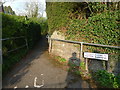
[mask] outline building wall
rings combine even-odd
[[[0,12],[4,12],[4,10],[3,5],[0,5]]]

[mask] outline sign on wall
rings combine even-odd
[[[108,54],[104,54],[96,53],[84,52],[84,58],[96,59],[100,60],[104,60],[108,61]]]

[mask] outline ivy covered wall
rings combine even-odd
[[[74,40],[87,42],[103,44],[114,45],[119,45],[120,41],[120,39],[119,34],[120,36],[119,27],[119,19],[118,15],[120,11],[118,7],[119,5],[119,3],[108,3],[96,2],[92,3],[82,2],[77,3],[75,2],[47,2],[47,13],[48,21],[49,33],[51,33],[56,30],[59,30],[65,33],[67,37],[67,39],[72,39]],[[81,38],[83,39],[80,39]]]
[[[107,45],[119,46],[120,44],[120,34],[119,27],[120,22],[119,15],[120,11],[119,7],[118,7],[120,3],[118,2],[104,3],[106,2],[47,2],[47,11],[48,23],[49,33],[52,34],[54,30],[55,31],[59,31],[64,33],[67,40],[81,41],[82,42],[95,43]],[[84,46],[84,52],[104,53],[110,54],[109,55],[109,67],[114,67],[114,70],[112,69],[109,71],[118,71],[119,73],[120,62],[119,64],[120,58],[119,60],[120,54],[119,55],[120,50],[119,49],[107,48],[98,47],[90,46]],[[116,66],[116,70],[115,69]]]

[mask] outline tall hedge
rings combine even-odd
[[[25,17],[20,16],[16,16],[4,14],[2,14],[2,38],[18,37],[23,36],[28,39],[28,43],[31,48],[35,43],[36,41],[40,39],[41,31],[41,29],[40,24],[37,23],[29,20],[25,20]],[[17,40],[15,44],[13,40],[9,40],[7,41],[3,41],[3,49],[6,48],[7,48],[7,51],[11,49],[19,47],[20,43],[22,44],[24,44],[24,40],[23,43],[21,40],[21,43],[18,39],[18,43]],[[7,43],[11,42],[11,45]],[[10,46],[13,48],[9,48],[9,46]],[[8,46],[5,45],[10,45]]]
[[[9,70],[12,65],[13,65],[21,59],[27,52],[28,51],[26,47],[22,48],[12,52],[8,53],[8,51],[13,50],[26,44],[25,37],[27,39],[28,43],[28,48],[31,49],[37,42],[40,39],[41,35],[41,28],[40,21],[37,21],[33,19],[25,19],[25,17],[23,16],[8,15],[6,14],[0,13],[2,16],[2,39],[14,37],[17,37],[24,36],[25,38],[13,39],[9,40],[2,41],[2,45],[3,61],[3,73]]]

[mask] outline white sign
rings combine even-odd
[[[87,58],[95,58],[95,53],[84,52],[84,57]]]
[[[102,60],[106,60],[107,62],[108,58],[108,54],[104,54],[96,53],[84,52],[84,57],[87,58],[95,59]]]

